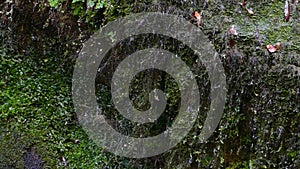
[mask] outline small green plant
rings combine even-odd
[[[101,10],[107,9],[111,7],[110,2],[110,0],[72,0],[71,4],[71,8],[73,13],[73,15],[78,16],[82,18],[85,18],[87,22],[90,22],[93,17],[95,17],[98,11]],[[51,7],[55,8],[60,10],[63,5],[64,4],[68,2],[65,0],[48,0],[49,3]]]

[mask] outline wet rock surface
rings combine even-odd
[[[27,169],[43,169],[43,166],[41,158],[39,156],[35,151],[33,147],[32,147],[26,151],[24,158],[24,168]]]
[[[174,14],[183,17],[199,27],[210,40],[222,61],[227,78],[228,92],[226,107],[217,131],[205,144],[200,144],[198,136],[206,113],[200,114],[198,122],[188,136],[176,147],[167,153],[147,159],[130,159],[115,157],[93,144],[79,126],[72,107],[70,83],[72,66],[62,66],[62,62],[71,65],[76,52],[82,43],[93,32],[91,26],[81,22],[83,19],[72,15],[72,10],[68,3],[64,4],[65,13],[42,4],[37,5],[38,1],[17,1],[2,5],[1,30],[0,34],[2,47],[14,52],[1,55],[1,80],[0,149],[0,168],[17,168],[23,165],[28,168],[40,168],[44,165],[51,168],[56,168],[60,160],[75,168],[129,168],[227,168],[300,168],[300,162],[300,72],[300,26],[299,7],[292,7],[288,23],[284,17],[284,2],[264,0],[258,1],[247,1],[246,6],[240,5],[243,0],[175,1],[137,1],[119,1],[114,10],[115,15],[109,16],[98,15],[97,28],[101,25],[103,18],[107,22],[123,15],[138,12],[162,12]],[[137,49],[152,46],[163,46],[168,49],[176,51],[176,47],[183,50],[177,52],[183,56],[189,52],[179,47],[177,42],[170,40],[163,44],[157,38],[150,35],[145,38],[141,37],[135,42],[125,41],[118,46],[112,56],[120,56],[117,52],[133,46]],[[137,92],[132,94],[133,98],[143,91],[146,83],[164,87],[170,91],[171,100],[178,97],[175,93],[177,89],[176,85],[160,81],[165,75],[160,75],[149,79],[143,79],[133,84]],[[100,104],[110,104],[108,76],[114,73],[109,66],[98,80],[101,86]],[[122,132],[132,132],[138,136],[140,128],[129,128],[128,121],[122,121],[119,125]],[[202,12],[201,25],[196,21],[192,20],[194,11]],[[267,49],[267,45],[274,45],[278,43],[282,45],[271,52]],[[20,132],[19,143],[15,145],[14,131]],[[34,149],[30,147],[27,141],[40,143]],[[206,112],[209,102],[205,102],[202,111]],[[147,107],[147,101],[142,101],[139,107]],[[113,111],[109,108],[102,106],[110,110],[107,114],[114,116]],[[204,76],[205,72],[201,69],[198,76]],[[80,143],[74,144],[73,139],[79,139]],[[186,57],[187,63],[195,60]],[[235,32],[231,33],[230,29],[234,25]],[[61,71],[58,65],[69,71]],[[173,82],[171,77],[167,77],[169,82]],[[210,84],[207,82],[202,82],[203,86]],[[156,128],[152,126],[154,131],[161,131]],[[247,9],[252,9],[252,15]],[[78,27],[78,22],[83,24]],[[151,43],[146,42],[150,39]]]

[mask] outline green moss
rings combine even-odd
[[[204,11],[202,30],[208,36],[219,53],[226,71],[228,90],[226,106],[222,119],[216,132],[206,143],[199,143],[199,131],[201,131],[209,99],[205,101],[197,122],[187,137],[175,148],[153,159],[132,159],[122,158],[106,152],[92,142],[77,122],[71,99],[71,75],[66,73],[60,65],[62,58],[52,51],[47,51],[45,56],[41,57],[32,53],[28,56],[9,54],[2,51],[1,55],[0,76],[0,168],[22,168],[24,154],[28,148],[34,147],[37,154],[41,156],[45,168],[63,168],[62,156],[70,168],[205,168],[282,168],[287,167],[296,168],[300,163],[299,149],[300,145],[299,138],[299,75],[291,73],[290,66],[299,67],[300,40],[299,17],[297,11],[293,11],[290,22],[285,22],[283,15],[284,2],[274,1],[249,2],[247,8],[253,8],[254,15],[248,14],[246,10],[239,6],[239,1],[217,1],[210,1]],[[163,10],[170,11],[162,8],[174,5],[183,11],[183,16],[188,20],[192,10],[204,8],[201,3],[190,7],[188,3],[173,2],[169,1],[165,3],[159,1],[155,3],[163,7],[156,9],[150,2],[134,1],[130,3],[126,1],[110,1],[112,4],[104,4],[100,9],[111,6],[103,11],[105,23],[132,12]],[[80,2],[74,2],[72,9],[75,15],[83,18],[87,17],[87,22],[92,22],[97,10],[86,13]],[[178,90],[176,85],[165,81],[171,104],[176,105]],[[266,50],[265,45],[278,43],[283,43],[283,50],[271,54]],[[99,100],[100,105],[112,104],[109,91],[106,87],[100,94],[104,99]],[[133,84],[137,96],[143,88],[144,81],[138,79]],[[229,25],[236,25],[239,36],[233,36],[228,33]],[[188,58],[182,59],[192,65],[195,60]],[[235,41],[235,47],[228,46],[230,39]],[[142,102],[137,102],[142,107],[148,103]],[[141,96],[147,100],[147,91]],[[126,122],[124,130],[129,131],[129,127]],[[171,40],[170,46],[178,47]],[[199,77],[206,73],[199,70]],[[241,52],[238,59],[236,51]],[[141,46],[144,43],[135,43]],[[174,113],[171,109],[168,113]]]
[[[300,36],[299,32],[296,32],[293,27],[299,23],[299,19],[297,17],[297,11],[291,10],[291,18],[289,22],[286,22],[284,16],[284,1],[275,1],[271,2],[267,2],[259,4],[258,2],[249,2],[248,5],[249,8],[253,8],[254,14],[252,15],[247,14],[246,9],[242,9],[242,13],[236,16],[235,23],[240,29],[240,36],[247,36],[254,37],[255,32],[259,39],[263,41],[264,45],[270,44],[274,44],[278,42],[281,43],[289,43],[289,49],[299,49],[299,40]]]

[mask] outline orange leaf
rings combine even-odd
[[[266,46],[269,52],[273,53],[277,51],[277,48],[275,46],[271,45],[268,45]]]
[[[196,19],[197,20],[198,26],[200,26],[202,22],[202,18],[200,13],[197,11],[196,10],[193,14],[193,15]]]

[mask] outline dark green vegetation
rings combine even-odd
[[[70,168],[224,168],[300,168],[300,37],[299,6],[291,11],[291,21],[285,22],[283,15],[284,2],[268,1],[249,2],[246,7],[253,8],[254,15],[250,15],[247,11],[239,6],[239,1],[209,1],[204,8],[202,0],[194,3],[180,1],[110,1],[89,1],[90,6],[81,1],[58,0],[40,1],[17,1],[8,1],[0,5],[1,12],[0,81],[0,168],[24,168],[28,154],[37,154],[43,163],[43,168],[62,168],[66,165]],[[181,15],[189,21],[193,10],[203,10],[203,23],[200,28],[211,40],[223,63],[227,77],[228,93],[225,111],[217,131],[205,144],[198,144],[199,132],[202,128],[203,116],[209,105],[208,92],[203,88],[204,101],[199,118],[192,131],[178,146],[162,155],[146,159],[130,159],[118,157],[104,151],[90,140],[78,123],[72,104],[71,89],[72,65],[82,42],[101,26],[118,17],[135,12],[158,11]],[[178,88],[171,77],[160,72],[150,71],[139,75],[137,80],[132,84],[132,98],[144,100],[140,102],[134,102],[138,108],[147,107],[147,91],[142,84],[151,83],[155,86],[164,88],[169,94],[170,107],[165,114],[172,116],[176,108],[178,97]],[[119,130],[134,135],[152,135],[146,127],[152,127],[152,134],[160,131],[169,121],[165,118],[157,125],[138,128],[122,118],[106,105],[111,105],[107,78],[114,69],[109,67],[98,78],[99,92],[99,103],[103,109],[110,110],[110,118],[119,120]],[[176,50],[177,42],[166,38],[165,46],[158,41],[156,36],[147,35],[151,42],[144,41],[143,37],[137,37],[133,50],[151,46],[161,47],[177,53],[191,66],[194,61],[187,49]],[[116,47],[111,57],[118,56],[124,57],[127,53],[121,50],[126,47],[126,42]],[[282,43],[282,50],[272,53],[267,51],[266,44]],[[234,36],[228,33],[229,25],[236,25],[238,36]],[[207,79],[205,71],[202,67],[197,67],[199,79]],[[148,74],[157,76],[147,80]],[[203,82],[203,86],[210,84]]]

